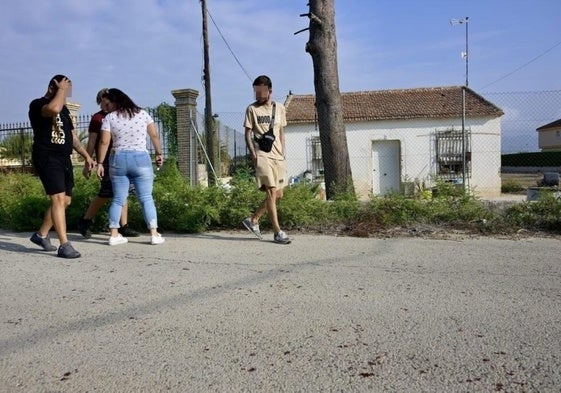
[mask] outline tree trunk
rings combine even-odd
[[[212,111],[211,86],[210,68],[209,49],[208,31],[207,24],[207,15],[206,0],[201,1],[202,10],[204,53],[204,75],[205,97],[205,126],[207,159],[208,186],[216,185],[217,180],[217,176],[216,172],[217,168],[217,163],[215,149],[215,143],[216,137],[214,119]]]
[[[334,0],[309,0],[310,9],[309,22],[310,37],[305,50],[312,56],[314,71],[314,79],[317,115],[323,159],[327,198],[331,199],[336,191],[347,191],[354,192],[351,171],[339,86],[337,58],[337,44],[334,17]]]

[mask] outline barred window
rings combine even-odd
[[[466,128],[465,137],[465,160],[462,159],[462,130],[450,129],[436,132],[436,175],[445,179],[453,179],[462,178],[464,168],[464,164],[466,176],[470,177],[470,171],[471,153],[470,132]]]
[[[315,179],[323,177],[324,171],[324,167],[322,157],[322,152],[320,138],[319,136],[314,136],[308,139],[308,163],[310,170],[311,168],[313,178]]]

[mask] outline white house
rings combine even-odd
[[[380,195],[392,192],[410,192],[415,184],[430,187],[437,178],[461,185],[464,179],[470,190],[480,197],[498,196],[501,191],[501,122],[502,110],[470,89],[462,86],[352,92],[341,94],[346,133],[354,186],[359,196]],[[287,111],[286,143],[287,168],[288,176],[300,177],[308,171],[314,179],[321,180],[323,173],[322,157],[314,95],[291,95],[287,97],[285,104]],[[465,102],[461,91],[465,88]],[[461,118],[466,118],[463,127]],[[462,134],[465,138],[462,144]]]
[[[561,118],[555,121],[542,126],[536,129],[538,133],[538,146],[542,151],[561,150]]]

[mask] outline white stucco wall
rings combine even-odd
[[[554,128],[543,130],[538,131],[538,147],[543,150],[557,150],[561,148],[561,127]]]
[[[372,190],[372,142],[378,140],[399,140],[401,153],[400,172],[401,181],[424,180],[428,186],[435,175],[435,162],[434,131],[452,128],[461,131],[461,122],[450,120],[405,120],[403,121],[382,121],[367,123],[354,123],[346,125],[348,147],[355,188],[359,195],[368,196]],[[494,119],[469,119],[468,126],[471,131],[472,155],[472,175],[468,182],[470,189],[479,196],[486,197],[500,195],[501,180],[500,175],[500,135],[501,131],[500,118]],[[307,139],[319,135],[319,131],[312,125],[290,125],[286,127],[287,163],[288,176],[297,176],[308,170],[309,154],[307,147]]]

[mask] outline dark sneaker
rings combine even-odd
[[[68,242],[64,244],[59,246],[57,254],[58,257],[71,259],[72,258],[78,258],[82,255],[79,252],[74,249],[70,242]]]
[[[256,224],[252,223],[250,218],[247,218],[242,221],[242,222],[245,227],[254,235],[261,240],[262,238],[262,236],[260,232],[259,224]]]
[[[43,248],[44,251],[55,251],[57,248],[51,244],[50,240],[48,236],[44,238],[43,238],[36,232],[31,236],[30,240],[37,245]]]
[[[136,231],[130,228],[127,223],[127,225],[124,225],[118,229],[118,231],[122,236],[127,237],[138,237],[139,235],[140,234]]]
[[[287,236],[285,232],[281,231],[278,232],[278,233],[274,235],[274,241],[275,243],[284,244],[289,244],[291,243],[291,239]]]
[[[82,236],[87,239],[91,238],[92,234],[89,228],[90,228],[91,224],[91,220],[80,218],[77,224],[78,229]]]

